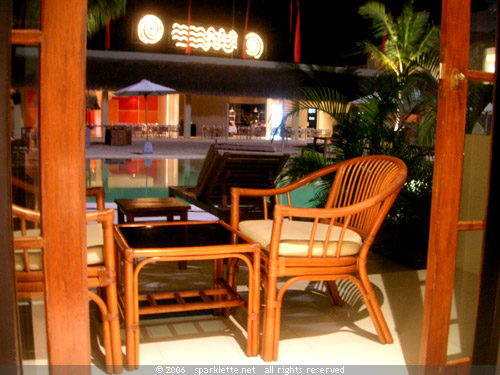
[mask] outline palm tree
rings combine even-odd
[[[93,35],[106,26],[110,19],[116,19],[125,14],[127,0],[88,0],[87,23],[87,33],[89,37]],[[24,3],[22,9],[26,8],[26,16],[21,16],[23,19],[18,20],[19,24],[14,27],[25,28],[39,28],[39,18],[40,0],[34,0],[28,1],[24,0]]]
[[[371,29],[375,38],[383,38],[383,46],[379,47],[369,41],[362,42],[363,49],[384,68],[395,73],[398,77],[409,76],[420,68],[419,60],[424,58],[426,54],[432,53],[439,48],[440,36],[439,29],[431,24],[428,12],[416,12],[413,7],[414,0],[411,0],[404,4],[401,14],[396,18],[386,11],[384,4],[377,1],[371,1],[360,7],[359,12],[363,17],[372,21]]]

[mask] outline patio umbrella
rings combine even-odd
[[[147,115],[147,96],[162,96],[171,93],[175,92],[175,90],[171,88],[156,84],[145,79],[144,79],[139,82],[130,86],[120,89],[113,94],[120,97],[129,96],[144,96],[145,100],[146,131],[147,135],[147,141],[144,146],[144,153],[151,153],[153,152],[151,143],[149,141],[149,131]]]

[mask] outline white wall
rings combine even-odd
[[[197,125],[197,136],[201,135],[201,127],[204,125],[227,125],[228,121],[227,114],[228,97],[216,96],[212,96],[192,95],[191,105],[192,109],[192,123]]]

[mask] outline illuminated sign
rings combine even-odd
[[[206,51],[213,50],[218,51],[222,51],[229,54],[238,49],[238,34],[233,30],[227,31],[222,28],[216,29],[213,27],[202,27],[183,25],[175,22],[172,26],[171,37],[177,47],[186,48],[189,39],[190,48],[199,49]],[[261,57],[264,50],[264,44],[261,37],[255,33],[250,33],[245,36],[246,42],[246,54],[257,59]]]
[[[172,33],[171,31],[172,40],[176,41],[175,46],[184,48],[187,47],[188,37],[189,35],[189,43],[191,48],[200,49],[207,51],[211,49],[218,51],[222,50],[226,53],[231,53],[238,48],[238,35],[233,29],[227,33],[223,28],[216,30],[213,26],[206,29],[203,27],[190,26],[190,28],[186,25],[182,25],[178,23],[174,23],[172,26]]]
[[[188,42],[190,49],[198,49],[206,52],[210,51],[214,51],[231,54],[238,50],[238,33],[233,30],[226,31],[224,28],[216,28],[212,26],[206,27],[181,24],[176,22],[171,25],[171,38],[172,44],[179,48],[187,48]],[[138,36],[141,42],[145,44],[153,44],[157,43],[162,39],[164,32],[164,27],[162,21],[157,17],[153,15],[146,15],[140,21],[138,25]],[[257,34],[252,32],[247,34],[244,41],[246,56],[258,59],[261,57],[264,51],[264,44],[262,38]]]
[[[248,56],[253,56],[256,60],[260,58],[262,54],[264,49],[264,45],[262,40],[258,34],[254,33],[250,33],[245,36],[246,42],[246,52]]]
[[[157,17],[153,15],[145,15],[140,21],[138,25],[138,34],[139,38],[143,43],[148,44],[154,44],[160,41],[163,37],[164,29],[162,21]]]

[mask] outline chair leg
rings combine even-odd
[[[276,329],[279,333],[279,326],[276,328],[276,317],[278,301],[276,300],[277,288],[277,277],[273,276],[267,278],[265,285],[265,298],[263,324],[263,333],[261,355],[262,359],[267,362],[273,361],[277,354],[277,343],[275,343],[276,337]]]
[[[343,302],[340,296],[336,281],[333,281],[329,280],[324,282],[332,305],[336,305],[341,306],[343,305]]]
[[[103,328],[103,333],[105,356],[105,363],[106,373],[111,374],[114,372],[112,346],[110,331],[110,323],[108,319],[106,319],[109,313],[108,309],[106,305],[102,299],[95,293],[89,290],[88,292],[89,298],[93,300],[96,304],[100,310]]]
[[[277,361],[278,359],[279,344],[280,336],[281,311],[281,300],[275,302],[277,302],[277,306],[275,308],[274,331],[273,341],[273,361]]]
[[[123,357],[121,343],[121,339],[120,324],[118,306],[117,286],[115,281],[106,287],[106,300],[109,312],[109,320],[111,337],[114,368],[114,373],[123,373]]]
[[[360,288],[366,303],[369,312],[371,316],[379,337],[380,342],[383,344],[389,343],[393,343],[394,341],[382,312],[379,304],[367,275],[366,269],[364,267],[360,267],[358,271],[360,278],[361,287]]]
[[[137,302],[135,297],[137,292],[137,286],[134,282],[133,272],[134,262],[125,260],[124,263],[124,271],[125,283],[124,287],[125,295],[125,321],[126,343],[127,367],[127,371],[132,371],[138,368],[139,360],[139,324],[138,309]]]

